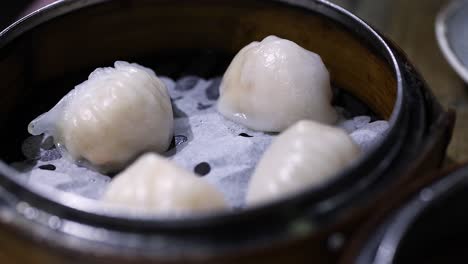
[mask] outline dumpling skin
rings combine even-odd
[[[90,74],[88,80],[77,86],[68,94],[52,109],[31,122],[28,129],[31,134],[36,135],[44,133],[52,135],[57,145],[63,149],[63,153],[75,161],[83,160],[102,172],[116,171],[122,168],[130,162],[139,154],[146,151],[162,152],[167,150],[173,135],[173,113],[169,95],[164,83],[158,78],[152,70],[139,65],[125,62],[117,61],[114,68],[99,68]]]
[[[322,123],[331,124],[337,120],[337,113],[331,105],[332,93],[329,74],[320,56],[303,48],[291,41],[274,36],[270,36],[259,42],[253,42],[242,49],[234,58],[224,75],[220,88],[220,98],[218,102],[218,111],[225,117],[254,130],[270,132],[281,132],[299,120],[314,120]]]
[[[198,212],[204,212],[226,208],[226,204],[224,198],[221,193],[208,183],[194,174],[178,167],[170,161],[156,154],[145,154],[113,179],[108,189],[103,198],[103,201],[139,210],[144,212],[165,215],[175,215]]]
[[[278,199],[310,187],[318,185],[328,180],[358,157],[360,152],[359,148],[345,132],[344,130],[312,121],[300,121],[279,135],[265,152],[257,166],[249,184],[246,200],[248,205],[253,205]]]

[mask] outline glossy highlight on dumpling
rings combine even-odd
[[[344,130],[312,121],[306,121],[304,120],[297,123],[282,133],[276,138],[265,152],[258,164],[252,177],[249,184],[246,200],[248,205],[253,205],[278,199],[313,186],[316,186],[328,180],[355,160],[360,155],[360,149],[352,140]]]
[[[208,183],[194,174],[179,167],[170,161],[158,155],[149,153],[145,154],[113,179],[104,196],[103,201],[148,213],[164,215],[178,215],[187,213],[202,212],[206,212],[226,208],[226,204],[224,198],[220,192]]]
[[[49,111],[38,117],[29,124],[28,131],[33,135],[38,135],[43,133],[53,136],[55,142],[65,156],[104,172],[116,171],[121,169],[134,159],[139,154],[146,151],[164,152],[170,144],[173,134],[173,113],[169,95],[164,83],[158,78],[152,70],[139,65],[120,61],[116,61],[114,67],[99,68],[92,72],[87,80],[74,88],[55,106]]]
[[[337,114],[331,104],[332,96],[329,74],[319,55],[305,49],[291,41],[274,36],[270,36],[259,42],[252,42],[241,50],[234,58],[224,75],[220,88],[220,98],[218,102],[218,111],[227,118],[242,124],[251,129],[269,132],[281,132],[299,120],[314,120],[322,123],[331,124],[337,120]]]

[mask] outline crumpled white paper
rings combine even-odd
[[[164,155],[179,165],[199,175],[217,187],[225,196],[228,203],[234,208],[242,208],[244,204],[245,194],[250,177],[257,163],[275,135],[268,133],[252,131],[221,116],[216,110],[216,101],[219,95],[218,89],[221,78],[219,77],[208,80],[202,79],[195,76],[186,76],[181,78],[176,82],[169,78],[161,77],[168,89],[172,100],[175,119],[174,145]],[[99,199],[104,192],[111,179],[110,177],[76,165],[61,157],[59,151],[53,147],[50,139],[44,139],[40,136],[34,136],[25,140],[22,149],[28,161],[12,164],[28,176],[29,184],[50,187],[77,194],[88,198]],[[382,138],[388,127],[388,121],[379,121],[371,122],[371,116],[358,116],[347,120],[342,117],[338,125],[347,131],[356,143],[365,151]],[[347,110],[339,109],[341,113]]]

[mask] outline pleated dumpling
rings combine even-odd
[[[282,133],[276,138],[265,152],[258,164],[250,181],[247,193],[247,204],[251,205],[278,199],[285,196],[320,184],[328,180],[358,157],[360,152],[359,148],[344,130],[312,121],[300,121]]]
[[[337,114],[331,104],[332,96],[329,74],[320,56],[303,48],[291,41],[273,36],[269,36],[260,42],[254,42],[243,48],[234,58],[224,75],[220,88],[220,97],[218,103],[218,111],[227,118],[244,125],[250,129],[269,132],[281,132],[299,120],[314,120],[322,123],[331,124],[337,120]]]
[[[194,174],[178,167],[170,161],[156,154],[145,154],[113,179],[104,196],[102,201],[131,208],[148,213],[164,215],[177,215],[198,212],[206,212],[226,208],[226,204],[224,198],[221,193],[208,183]]]
[[[99,68],[92,72],[87,80],[68,93],[56,106],[30,123],[28,129],[31,134],[38,135],[43,133],[53,136],[56,144],[61,149],[63,154],[75,161],[79,161],[103,172],[116,171],[121,169],[130,162],[139,154],[146,151],[164,152],[170,144],[173,134],[173,115],[171,103],[166,87],[152,70],[139,65],[120,61],[116,61],[114,67]]]

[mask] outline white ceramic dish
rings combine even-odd
[[[440,47],[445,57],[453,68],[464,81],[468,83],[468,0],[457,0],[453,1],[439,13],[436,19],[435,30],[436,28],[436,36]]]

